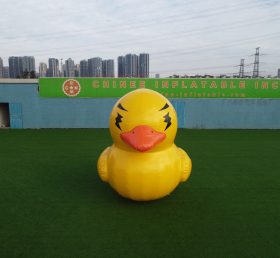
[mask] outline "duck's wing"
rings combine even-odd
[[[192,169],[192,162],[190,158],[186,152],[183,149],[179,148],[178,148],[180,153],[181,165],[182,176],[181,177],[181,182],[182,182],[186,181],[189,177]]]
[[[97,166],[99,175],[102,180],[103,181],[107,182],[108,180],[108,160],[109,154],[111,150],[111,147],[107,147],[101,154],[98,160]]]

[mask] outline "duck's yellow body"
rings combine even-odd
[[[104,181],[109,183],[118,193],[124,197],[139,201],[143,201],[154,200],[165,196],[172,192],[180,182],[186,181],[190,174],[192,165],[189,157],[184,150],[180,149],[174,144],[174,140],[177,129],[177,119],[175,110],[169,101],[164,97],[158,93],[151,90],[141,89],[129,93],[117,102],[112,111],[110,119],[110,130],[114,143],[111,147],[106,148],[100,156],[98,162],[98,170],[100,178]]]

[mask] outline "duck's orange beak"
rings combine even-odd
[[[151,149],[156,145],[161,142],[165,139],[166,135],[165,133],[158,132],[151,127],[146,125],[140,125],[142,126],[137,126],[130,131],[128,132],[121,133],[121,139],[136,150],[142,152],[143,152],[147,151]]]

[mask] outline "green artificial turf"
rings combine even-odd
[[[176,144],[187,151],[193,162],[193,170],[190,179],[181,185],[169,196],[157,201],[143,203],[130,201],[118,196],[110,187],[98,178],[96,167],[98,156],[104,148],[112,143],[108,130],[102,129],[82,129],[44,130],[0,130],[0,257],[125,257],[270,257],[280,257],[280,130],[178,130]]]

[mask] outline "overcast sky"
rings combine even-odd
[[[37,68],[40,62],[47,63],[49,56],[64,60],[71,57],[78,64],[80,60],[95,57],[106,59],[114,59],[117,66],[116,57],[130,53],[149,53],[151,78],[156,72],[164,76],[174,74],[220,74],[225,73],[232,74],[238,72],[241,57],[245,59],[245,72],[251,75],[253,67],[255,48],[260,46],[260,70],[262,75],[275,74],[280,66],[280,0],[237,0],[231,1],[217,0],[91,0],[0,0],[1,13],[0,18],[0,55],[7,66],[9,56],[34,56]]]

